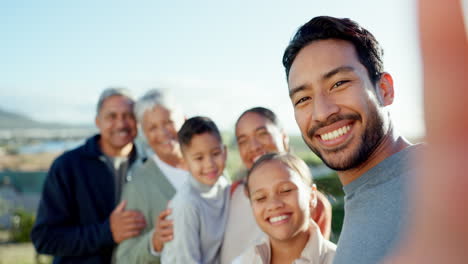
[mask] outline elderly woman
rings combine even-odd
[[[120,244],[117,249],[115,255],[117,263],[160,263],[159,253],[165,240],[171,240],[171,234],[166,235],[165,231],[169,226],[169,232],[172,233],[170,222],[162,220],[170,211],[165,210],[168,202],[189,176],[184,164],[177,137],[177,133],[185,119],[183,115],[162,91],[156,90],[150,90],[137,101],[134,111],[149,148],[147,158],[139,167],[135,168],[132,181],[125,186],[121,199],[127,202],[126,208],[138,210],[143,213],[147,224],[146,228],[139,235]]]
[[[275,114],[271,110],[261,107],[256,107],[245,111],[238,119],[235,127],[235,131],[239,152],[242,160],[246,168],[250,169],[255,161],[265,154],[272,152],[283,152],[289,150],[289,138],[281,127]],[[228,220],[221,252],[221,263],[230,263],[247,248],[257,240],[262,238],[263,234],[255,221],[249,201],[245,193],[245,185],[242,180],[233,184],[231,188],[231,203]],[[324,237],[329,240],[331,225],[331,205],[327,199],[323,194],[318,193],[318,200],[317,206],[313,213],[312,218],[318,225]]]

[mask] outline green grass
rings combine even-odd
[[[52,257],[44,255],[37,256],[34,248],[31,243],[16,243],[12,244],[0,244],[0,264],[48,264],[52,263]]]

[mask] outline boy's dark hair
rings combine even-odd
[[[290,68],[301,49],[316,40],[337,39],[348,41],[352,43],[355,48],[360,63],[364,65],[367,70],[371,81],[375,84],[379,79],[383,70],[383,51],[375,37],[367,30],[363,28],[353,20],[346,18],[341,19],[328,16],[320,16],[314,18],[299,28],[287,47],[283,56],[283,64],[285,68],[287,80],[289,78]]]
[[[255,108],[251,108],[245,111],[240,115],[235,124],[236,129],[241,118],[248,113],[255,113],[267,119],[273,123],[276,126],[280,128],[281,128],[281,126],[275,113],[269,109],[262,107],[253,107]]]
[[[178,133],[178,139],[181,147],[189,146],[193,137],[197,135],[205,133],[209,133],[213,135],[222,143],[221,135],[216,125],[210,118],[201,116],[197,116],[189,119],[185,121]]]

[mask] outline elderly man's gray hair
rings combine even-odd
[[[97,113],[95,114],[99,115],[101,109],[103,104],[106,99],[112,96],[122,96],[129,99],[133,105],[135,102],[134,98],[129,89],[123,88],[108,88],[101,92],[98,102],[97,107]]]
[[[181,111],[179,106],[175,103],[173,99],[167,91],[162,89],[151,89],[144,94],[136,103],[134,107],[134,113],[137,119],[140,124],[143,120],[144,115],[146,111],[151,110],[156,106],[160,106],[165,108],[171,111],[175,114],[176,118],[183,118],[183,114]]]

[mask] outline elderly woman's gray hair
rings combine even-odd
[[[134,98],[129,89],[123,88],[118,88],[112,87],[106,89],[101,92],[98,102],[96,115],[99,115],[100,111],[105,100],[113,96],[121,96],[129,99],[133,105],[135,102]]]
[[[172,112],[177,119],[183,119],[183,114],[179,106],[175,103],[173,99],[167,91],[162,89],[151,89],[144,94],[141,98],[139,98],[134,107],[134,112],[138,122],[142,123],[145,112],[152,109],[157,106],[163,107]]]

